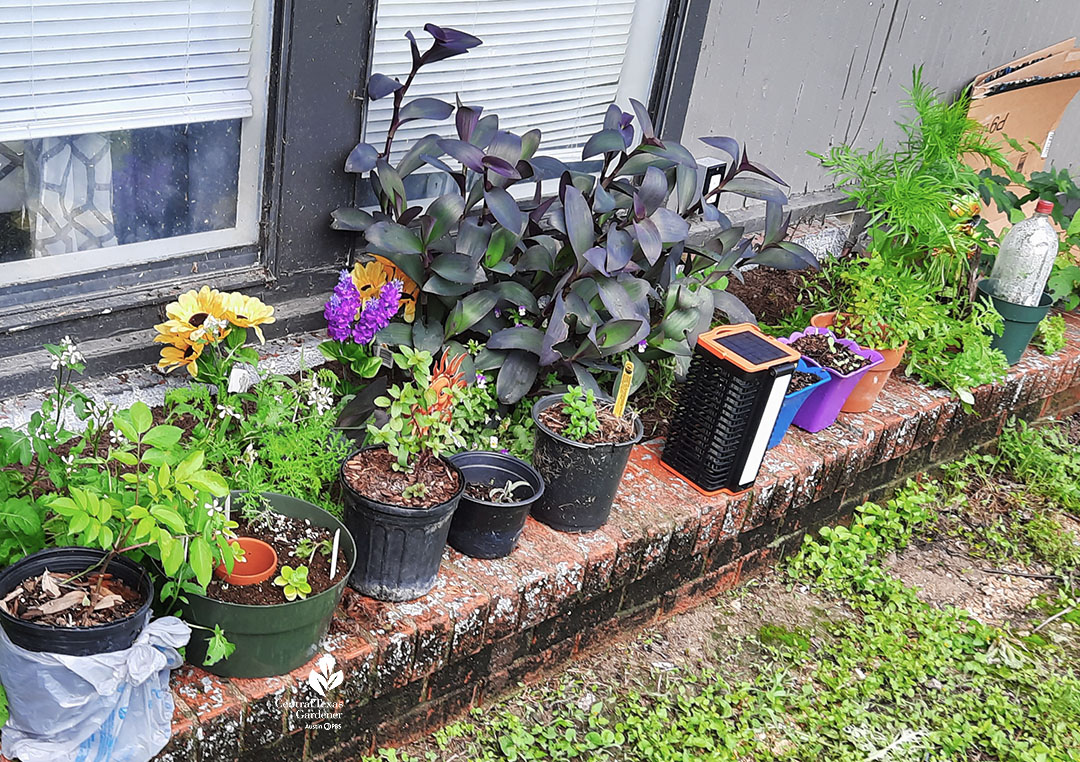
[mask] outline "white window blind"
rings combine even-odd
[[[253,115],[250,82],[255,0],[0,0],[0,141],[7,141],[247,117]]]
[[[424,22],[459,29],[479,37],[484,44],[462,55],[424,67],[406,97],[432,96],[454,103],[455,93],[465,105],[484,106],[484,114],[498,114],[500,128],[520,133],[535,128],[542,130],[541,153],[565,160],[580,160],[580,146],[602,126],[604,112],[620,92],[636,10],[647,5],[653,44],[629,54],[655,59],[655,41],[660,36],[652,6],[661,6],[660,0],[541,0],[379,0],[372,70],[404,81],[411,64],[410,46],[404,32],[412,29],[423,52],[431,40],[422,30]],[[369,104],[365,138],[380,146],[389,126],[392,110],[392,96]],[[396,133],[394,155],[399,157],[413,140],[433,132],[449,135],[453,132],[452,119],[445,123],[409,122]],[[639,70],[651,78],[652,64]]]

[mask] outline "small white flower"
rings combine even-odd
[[[60,458],[65,465],[65,474],[69,476],[73,473],[74,469],[74,462],[75,458],[74,454],[69,454]]]
[[[246,465],[251,466],[258,456],[258,452],[254,448],[252,443],[248,443],[241,457]]]
[[[209,503],[205,503],[203,507],[206,511],[209,517],[214,518],[216,514],[224,514],[224,506],[221,505],[219,500],[215,498]]]
[[[525,316],[526,312],[526,307],[523,305],[519,305],[518,308],[518,312],[519,316]]]
[[[59,368],[60,364],[60,359],[55,357],[51,364],[51,369],[55,371]]]
[[[316,409],[317,414],[321,415],[329,410],[333,404],[333,396],[332,391],[328,388],[321,387],[314,379],[308,395],[308,404]]]
[[[230,417],[240,421],[241,417],[237,411],[230,405],[217,405],[218,415],[219,419],[223,420]]]
[[[111,446],[120,446],[125,440],[124,435],[115,427],[109,431],[109,438]]]
[[[497,436],[493,435],[489,439],[489,447],[492,449],[496,449],[499,445],[499,441]]]
[[[477,387],[482,389],[486,387],[488,383],[488,379],[485,375],[481,373],[476,373],[476,383]]]

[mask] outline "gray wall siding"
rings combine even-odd
[[[731,135],[747,143],[750,152],[788,181],[795,193],[825,189],[832,184],[807,151],[825,152],[830,146],[850,141],[863,148],[894,140],[900,134],[894,123],[903,114],[897,105],[910,81],[912,66],[923,64],[926,83],[955,94],[980,72],[1080,33],[1080,0],[690,0],[683,43],[700,36],[700,47],[684,43],[676,71],[675,94],[666,116],[664,134],[678,137],[696,153],[702,148],[695,138],[705,135]],[[1060,166],[1080,167],[1080,95],[1072,103],[1052,145],[1049,160]]]

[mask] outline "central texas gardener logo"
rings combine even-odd
[[[321,697],[325,698],[328,693],[343,683],[344,676],[340,670],[335,670],[336,662],[333,656],[329,654],[325,654],[317,660],[316,665],[307,678],[308,685]]]

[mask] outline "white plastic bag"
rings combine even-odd
[[[177,650],[188,642],[191,628],[176,617],[166,617],[150,622],[130,649],[91,656],[72,656],[28,651],[12,644],[0,629],[0,678],[8,694],[10,717],[2,732],[2,754],[23,762],[148,762],[169,742],[174,703],[169,687],[169,673],[184,661]]]

